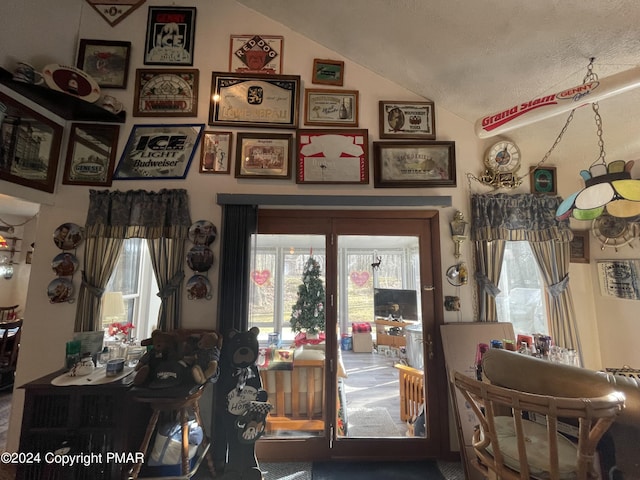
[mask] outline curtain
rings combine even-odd
[[[220,330],[223,334],[232,329],[243,331],[248,328],[248,303],[250,275],[251,247],[251,235],[256,232],[258,207],[250,205],[223,205],[222,218],[222,225],[220,279],[219,291],[218,324]]]
[[[499,292],[498,285],[505,241],[528,241],[532,247],[537,262],[543,274],[549,299],[551,334],[556,344],[568,348],[579,350],[579,339],[576,326],[573,305],[568,285],[569,251],[572,235],[568,221],[557,221],[554,214],[562,199],[556,196],[533,194],[514,194],[481,195],[477,194],[471,197],[471,239],[475,242],[477,290],[479,299],[480,321],[497,321],[495,309],[495,297]]]
[[[154,271],[160,288],[161,304],[158,327],[164,329],[179,325],[180,298],[184,259],[184,242],[188,237],[188,231],[191,224],[187,191],[182,189],[151,192],[140,190],[122,192],[90,190],[90,200],[85,229],[85,268],[82,274],[82,283],[79,292],[74,331],[95,331],[101,329],[100,314],[100,300],[119,257],[124,238],[149,238]]]

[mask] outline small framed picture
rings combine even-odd
[[[339,184],[343,183],[360,184],[369,184],[368,133],[367,129],[302,129],[297,131],[297,146],[296,183],[303,184]]]
[[[191,66],[194,62],[194,47],[196,16],[196,7],[169,7],[149,6],[145,44],[144,65],[156,65]]]
[[[557,195],[556,167],[542,166],[534,167],[530,167],[531,187],[531,193],[543,193],[553,195]]]
[[[283,46],[283,36],[248,34],[250,35],[230,35],[230,44],[229,72],[244,73],[279,74],[282,72]]]
[[[134,102],[133,117],[197,117],[198,97],[199,70],[195,69],[137,69]]]
[[[305,89],[305,108],[304,125],[358,127],[358,102],[359,92],[352,90]]]
[[[131,42],[84,39],[80,39],[79,51],[77,61],[77,67],[88,74],[97,82],[99,86],[105,88],[124,89],[127,85],[131,46]]]
[[[451,141],[430,141],[416,142],[374,142],[374,188],[391,187],[408,188],[415,187],[421,188],[428,187],[456,187],[455,142]]]
[[[235,178],[253,178],[286,179],[291,178],[291,159],[293,143],[293,134],[241,133],[237,133]]]
[[[312,83],[317,84],[324,84],[329,85],[342,86],[344,81],[344,62],[342,61],[321,59],[314,59],[312,77]]]
[[[570,263],[590,263],[589,238],[590,233],[588,230],[580,231],[572,230],[573,238],[570,244]]]
[[[115,161],[119,130],[119,124],[94,124],[72,123],[63,178],[63,184],[74,185],[105,186],[112,186],[112,174]]]
[[[199,145],[204,124],[170,124],[148,125],[134,125],[113,177],[114,180],[185,179],[196,150]]]
[[[435,127],[435,118],[434,103],[429,101],[419,102],[379,101],[379,135],[381,139],[402,139],[435,140],[436,136]]]
[[[232,136],[232,132],[210,131],[203,131],[201,150],[200,173],[215,174],[230,174],[230,159]]]

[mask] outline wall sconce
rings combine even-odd
[[[463,213],[457,210],[454,215],[454,219],[450,223],[451,236],[455,244],[455,249],[454,254],[455,258],[459,258],[461,256],[460,249],[462,243],[468,238],[467,234],[468,224],[464,219]]]

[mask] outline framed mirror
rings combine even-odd
[[[52,119],[40,114],[23,104],[0,91],[0,179],[50,193],[54,191],[58,163],[63,132],[63,126]]]
[[[62,184],[73,185],[104,186],[111,186],[119,132],[119,125],[105,124],[93,124],[73,123],[71,127]]]

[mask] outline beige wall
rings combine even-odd
[[[113,28],[82,0],[57,0],[53,9],[50,0],[11,0],[3,2],[0,33],[0,66],[12,70],[18,60],[30,62],[38,69],[49,63],[74,65],[79,38],[132,41],[133,45],[128,89],[108,91],[128,106],[127,123],[121,126],[118,156],[126,142],[132,125],[140,123],[160,123],[158,119],[131,117],[135,68],[146,68],[142,62],[148,5],[174,5],[168,1],[148,2]],[[160,119],[164,123],[207,123],[211,72],[228,70],[230,34],[258,33],[284,36],[284,73],[301,75],[304,86],[312,87],[310,76],[314,57],[345,60],[345,89],[355,89],[360,91],[360,127],[369,129],[370,142],[378,139],[378,100],[422,100],[416,95],[288,29],[230,0],[193,0],[188,4],[198,7],[194,67],[200,70],[199,118]],[[185,180],[150,181],[114,181],[112,189],[136,189],[185,188],[189,190],[192,220],[208,219],[219,227],[221,212],[215,201],[216,193],[231,193],[353,195],[446,195],[452,197],[453,207],[440,210],[440,222],[443,271],[455,262],[448,224],[457,208],[468,216],[469,192],[481,193],[488,190],[475,184],[468,188],[466,173],[481,174],[483,151],[496,139],[480,140],[474,136],[472,124],[439,108],[436,98],[436,128],[438,140],[454,140],[456,145],[458,188],[410,189],[374,189],[372,180],[369,185],[296,185],[294,181],[238,180],[231,175],[200,175],[195,160]],[[0,192],[43,204],[35,233],[38,249],[33,261],[26,308],[23,344],[17,378],[19,385],[63,366],[64,343],[72,336],[75,304],[50,304],[46,293],[48,284],[55,277],[49,264],[58,251],[51,240],[54,230],[63,222],[85,223],[89,187],[61,185],[58,180],[54,196],[0,181]],[[600,299],[596,283],[589,281],[595,266],[572,265],[571,277],[577,280],[574,292],[588,367],[601,366],[599,347],[603,347],[602,363],[609,365],[640,364],[640,352],[618,349],[634,325],[624,325],[625,330],[612,326],[608,316],[616,303],[616,323],[623,317],[633,323],[633,302],[618,302]],[[183,325],[187,327],[211,326],[216,324],[216,301],[188,301],[185,294]],[[474,318],[472,289],[469,285],[456,290],[443,279],[444,295],[460,295],[463,309],[460,313],[445,312],[445,322],[468,321]],[[16,451],[22,412],[23,391],[16,390],[10,426],[8,450]],[[532,139],[531,145],[520,145],[526,163],[533,164],[542,156],[544,145]],[[559,168],[559,178],[577,176],[576,167]],[[463,247],[463,260],[473,263],[468,242]],[[218,287],[217,271],[211,271],[209,277],[214,289]],[[602,314],[602,325],[596,324],[594,312]],[[530,188],[526,179],[519,191],[526,192]],[[219,241],[213,244],[214,255],[218,256]],[[636,252],[631,251],[617,254],[619,259]],[[77,273],[73,283],[78,289],[80,279]],[[571,187],[564,195],[578,189]],[[82,263],[82,252],[78,251],[78,257]]]

